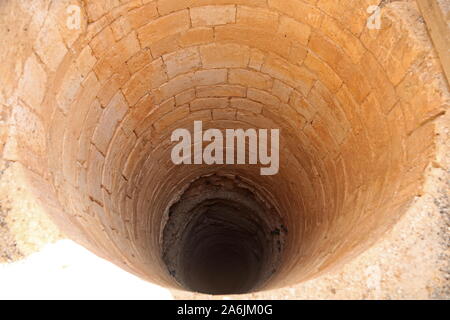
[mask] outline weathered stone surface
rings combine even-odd
[[[250,53],[249,49],[235,44],[213,44],[209,45],[200,47],[200,51],[202,59],[203,66],[206,68],[212,68],[235,67],[246,67],[249,61]]]
[[[230,23],[234,23],[236,19],[236,7],[231,5],[229,6],[213,6],[205,6],[201,7],[191,8],[190,11],[191,22],[193,27],[204,26],[208,26],[221,25]]]

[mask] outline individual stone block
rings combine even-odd
[[[143,96],[152,89],[154,89],[161,85],[167,81],[167,77],[162,59],[155,59],[152,63],[148,65],[138,72],[133,75],[129,81],[125,84],[123,88],[123,92],[130,106],[132,106]]]
[[[257,28],[267,30],[277,30],[278,24],[279,14],[275,11],[262,8],[257,8],[245,6],[237,6],[237,12],[236,23],[241,25],[245,25],[251,28]]]
[[[297,43],[297,42],[303,45],[307,45],[311,31],[311,27],[305,24],[298,22],[291,18],[284,16],[280,17],[280,25],[278,31],[283,36]]]
[[[37,39],[34,46],[36,52],[42,60],[48,67],[52,71],[56,71],[61,62],[68,51],[59,32],[57,24],[55,20],[48,16],[43,26],[40,31]]]
[[[172,79],[168,81],[152,92],[156,103],[160,103],[184,91],[192,88],[193,74],[183,74]]]
[[[202,58],[203,68],[224,68],[233,67],[237,68],[242,67],[246,67],[248,64],[250,56],[250,51],[248,47],[241,46],[236,44],[212,44],[200,47],[200,53]]]
[[[281,0],[268,0],[269,7],[278,10],[286,15],[294,18],[300,22],[305,23],[315,28],[320,28],[323,15],[319,9],[300,0],[293,0],[289,1]]]
[[[125,17],[121,16],[115,20],[110,26],[112,30],[115,40],[117,41],[121,39],[132,31],[132,27],[129,20]]]
[[[287,103],[293,90],[293,88],[289,86],[278,80],[275,80],[273,84],[272,91],[273,94],[279,98],[282,102]]]
[[[207,6],[191,8],[190,11],[191,22],[193,27],[221,25],[230,23],[234,23],[236,18],[236,8],[234,5],[224,6],[214,5],[210,5],[212,6]]]
[[[230,106],[237,109],[251,112],[256,113],[261,113],[263,108],[263,104],[253,101],[247,99],[239,98],[232,98],[230,101]]]
[[[111,45],[115,43],[115,40],[114,35],[110,27],[108,26],[103,29],[91,40],[90,45],[90,46],[94,53],[97,58],[99,58],[110,51],[111,47]]]
[[[154,126],[157,132],[160,132],[164,130],[176,122],[185,118],[189,115],[190,111],[189,110],[189,106],[185,105],[177,108],[173,111],[167,114],[158,120],[154,123]]]
[[[118,124],[124,117],[128,110],[128,105],[122,93],[118,92],[113,98],[104,110],[104,111],[96,128],[94,134],[92,141],[101,152],[106,155],[109,144],[113,136]]]
[[[193,80],[196,86],[201,86],[210,85],[221,84],[227,82],[227,78],[228,72],[226,69],[212,69],[210,70],[203,70],[197,71],[194,73]]]
[[[197,28],[192,28],[180,34],[178,41],[181,47],[186,47],[203,44],[209,43],[213,41],[214,37],[214,32],[213,28],[203,27]]]
[[[252,49],[251,51],[249,64],[249,68],[259,71],[260,71],[263,64],[264,63],[265,55],[263,52],[257,49]]]
[[[127,60],[127,64],[131,73],[134,73],[141,69],[152,61],[152,59],[151,54],[149,49],[143,49]]]
[[[251,87],[259,89],[266,90],[272,87],[272,78],[266,75],[256,72],[243,69],[230,69],[228,80],[230,84],[236,84],[248,87]]]
[[[190,48],[181,50],[165,55],[163,55],[163,59],[166,65],[169,78],[172,78],[180,74],[195,70],[201,66],[201,61],[199,53],[197,48]]]
[[[148,48],[150,49],[152,57],[156,58],[160,57],[165,54],[169,54],[181,49],[181,47],[178,43],[177,41],[179,37],[179,33],[173,33],[175,34],[171,34],[166,37],[151,44],[150,44]]]
[[[319,81],[323,82],[332,92],[336,92],[340,88],[342,81],[338,75],[324,62],[310,53],[309,53],[304,62],[304,65],[310,70],[316,74]]]
[[[185,10],[177,12],[156,19],[145,25],[138,30],[138,36],[143,47],[147,47],[154,43],[163,39],[171,35],[184,31],[188,30],[190,27],[190,18],[188,10]]]
[[[81,88],[81,84],[83,81],[83,76],[77,68],[75,64],[70,64],[69,68],[65,74],[60,88],[58,92],[56,98],[56,102],[57,100],[59,106],[64,113],[67,113],[70,107],[74,101],[78,93]]]
[[[245,97],[247,89],[245,87],[233,85],[218,85],[214,86],[202,86],[197,88],[197,97]]]
[[[336,71],[337,65],[342,58],[344,54],[341,48],[340,48],[333,42],[328,38],[324,36],[314,32],[311,35],[310,40],[308,44],[309,49],[316,55],[326,62],[334,70]]]
[[[195,89],[189,89],[191,90],[187,90],[175,96],[176,105],[179,106],[190,103],[191,101],[195,99]]]
[[[212,116],[213,120],[235,120],[236,118],[236,110],[231,108],[224,108],[222,109],[214,109],[212,112]]]
[[[273,53],[285,58],[289,57],[291,42],[280,34],[273,30],[259,29],[252,28],[246,25],[225,25],[215,27],[215,37],[216,41],[233,42],[243,44],[252,48],[260,49],[261,51]]]
[[[80,72],[83,78],[85,78],[92,70],[97,61],[97,59],[93,54],[93,52],[89,46],[85,46],[81,51],[75,61],[76,66]]]
[[[252,100],[262,103],[264,105],[279,106],[280,102],[278,98],[270,94],[265,91],[251,88],[248,89],[247,97]]]
[[[336,72],[343,81],[348,87],[358,102],[362,102],[362,101],[369,93],[371,89],[369,84],[367,75],[363,71],[358,65],[353,64],[349,58],[344,58],[338,63],[337,67]]]
[[[302,93],[306,95],[309,91],[312,86],[315,79],[315,76],[309,71],[306,68],[293,65],[288,62],[287,61],[274,56],[269,56],[262,67],[261,71],[269,75],[286,83],[292,87],[300,89]]]
[[[91,197],[97,201],[101,203],[103,202],[103,196],[101,188],[102,178],[101,172],[102,172],[104,162],[105,158],[95,147],[96,146],[91,145],[88,162],[87,173],[87,182],[88,192]]]
[[[39,113],[40,104],[43,100],[46,91],[47,75],[45,71],[39,62],[35,55],[31,55],[25,63],[23,74],[19,81],[18,89],[20,97],[32,108]]]
[[[118,0],[99,0],[97,1],[91,1],[86,4],[86,10],[89,17],[91,21],[95,21],[97,20],[107,13],[111,9],[120,5],[120,1]]]
[[[343,49],[346,54],[350,57],[353,63],[358,63],[364,54],[366,50],[359,39],[352,34],[348,31],[339,26],[337,22],[333,18],[327,17],[323,19],[321,27],[321,31],[326,35],[337,45]]]
[[[119,89],[123,87],[130,78],[130,72],[126,68],[122,68],[107,81],[103,85],[97,93],[97,96],[102,106],[106,106]]]
[[[130,24],[133,29],[137,29],[145,25],[153,20],[159,16],[157,9],[157,5],[156,1],[154,1],[142,6],[141,6],[133,10],[128,13],[128,19]]]
[[[79,161],[82,163],[87,161],[91,139],[100,118],[102,114],[103,110],[98,100],[94,100],[93,102],[89,104],[89,111],[87,115],[86,120],[83,124],[81,134],[79,139],[77,159]]]
[[[197,111],[207,109],[211,109],[224,108],[228,106],[228,98],[198,98],[200,99],[196,99],[190,103],[190,110],[193,111]]]

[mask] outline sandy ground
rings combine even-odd
[[[96,256],[84,248],[70,240],[60,240],[55,243],[46,245],[42,250],[31,255],[23,260],[8,264],[0,264],[0,299],[139,299],[173,299],[170,291],[142,280],[128,273],[111,263]]]

